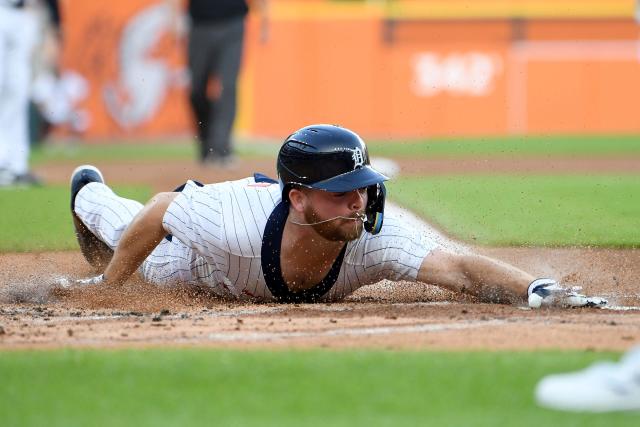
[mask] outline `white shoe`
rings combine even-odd
[[[581,371],[570,373],[551,375],[544,378],[536,385],[535,396],[538,404],[548,408],[568,411],[585,412],[629,411],[640,410],[640,347],[636,347],[625,355],[619,363],[605,362],[599,362]]]

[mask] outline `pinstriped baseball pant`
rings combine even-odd
[[[79,191],[75,201],[74,211],[79,218],[90,231],[113,250],[117,247],[124,232],[133,219],[144,206],[139,202],[118,196],[105,184],[93,182],[87,185]],[[196,261],[192,250],[177,239],[163,239],[142,264],[140,272],[144,279],[155,284],[164,284],[187,283],[193,282],[193,271]]]

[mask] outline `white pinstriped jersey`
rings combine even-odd
[[[273,298],[263,275],[261,261],[262,237],[269,217],[281,200],[280,185],[257,182],[252,178],[208,185],[200,187],[190,181],[170,205],[163,219],[163,226],[173,237],[171,242],[165,240],[152,254],[143,267],[144,274],[150,280],[163,283],[169,279],[207,284],[220,294],[238,297]],[[438,246],[436,242],[390,215],[385,215],[384,224],[380,233],[375,235],[364,232],[359,239],[347,243],[345,255],[336,282],[323,299],[339,299],[353,292],[359,287],[375,283],[383,279],[396,280],[415,280],[422,261],[429,252]],[[171,258],[178,256],[184,267],[178,268],[171,264]]]

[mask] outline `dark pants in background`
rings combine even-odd
[[[189,37],[188,54],[188,63],[191,73],[192,85],[190,99],[197,123],[201,161],[214,161],[227,159],[232,154],[231,133],[236,113],[236,96],[237,80],[241,61],[244,32],[244,17],[238,17],[229,20],[211,23],[199,23],[192,26]],[[211,97],[208,92],[208,83],[211,76],[217,78],[221,85],[220,97]]]

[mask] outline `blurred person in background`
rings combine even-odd
[[[29,136],[29,102],[32,79],[33,54],[41,35],[37,9],[41,4],[36,0],[0,0],[0,186],[23,185],[37,185],[42,182],[30,172],[28,162],[30,149]],[[56,44],[52,48],[56,55],[59,32],[60,17],[58,10],[57,0],[47,0],[42,2],[47,9],[47,13],[56,30],[48,43]]]
[[[30,121],[32,147],[43,141],[52,128],[65,126],[72,133],[79,134],[87,129],[89,125],[89,113],[77,107],[79,103],[89,95],[89,87],[87,81],[80,73],[70,69],[62,70],[61,63],[62,42],[59,9],[57,0],[47,0],[40,3],[36,10],[38,17],[38,25],[41,34],[34,57],[33,66],[33,80],[31,92],[32,107]]]
[[[199,159],[203,165],[230,167],[234,161],[231,134],[236,114],[237,82],[241,62],[245,29],[245,19],[250,5],[257,7],[261,15],[261,40],[265,42],[267,35],[267,23],[266,18],[267,0],[187,0],[188,21],[183,18],[183,0],[165,0],[171,5],[173,30],[178,39],[182,39],[188,29],[187,61],[191,77],[190,101],[197,127],[199,146]]]
[[[29,91],[31,75],[31,60],[33,51],[37,38],[37,21],[35,15],[28,10],[24,1],[14,0],[0,0],[0,185],[6,186],[37,180],[28,171],[29,140],[28,133],[28,113]]]

